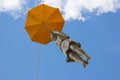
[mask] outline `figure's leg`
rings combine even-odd
[[[90,58],[84,51],[75,44],[71,44],[70,47],[70,49],[82,56],[84,56],[87,60],[87,62]]]
[[[90,59],[90,55],[89,57],[85,52],[85,51],[80,48],[79,49],[81,55],[82,53],[82,56],[86,57],[87,61]]]
[[[88,63],[88,62],[82,59],[79,54],[72,52],[69,53],[69,58],[74,61],[82,63],[84,67],[86,67]]]

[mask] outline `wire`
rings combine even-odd
[[[43,5],[44,4],[44,0],[42,0]]]
[[[36,80],[40,80],[39,79],[40,67],[40,49],[38,53],[37,56],[38,54],[37,63],[37,71]]]

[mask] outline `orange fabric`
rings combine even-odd
[[[29,35],[32,41],[33,41],[43,44],[47,44],[51,41],[50,37],[50,33],[49,33],[48,29],[52,31],[62,31],[64,24],[65,21],[64,20],[58,8],[54,8],[46,5],[44,4],[42,4],[38,6],[30,10],[29,10],[25,26],[25,28]]]

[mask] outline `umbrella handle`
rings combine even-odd
[[[51,33],[53,31],[48,28],[49,25],[48,24],[44,24],[44,22],[42,22],[45,28]]]

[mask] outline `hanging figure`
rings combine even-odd
[[[80,43],[75,42],[70,39],[69,36],[68,37],[65,33],[56,31],[51,31],[50,33],[51,37],[50,35],[52,41],[53,41],[60,47],[62,52],[67,56],[67,60],[65,61],[70,62],[78,62],[82,63],[84,67],[86,67],[88,63],[88,61],[90,58],[81,48],[81,47]]]

